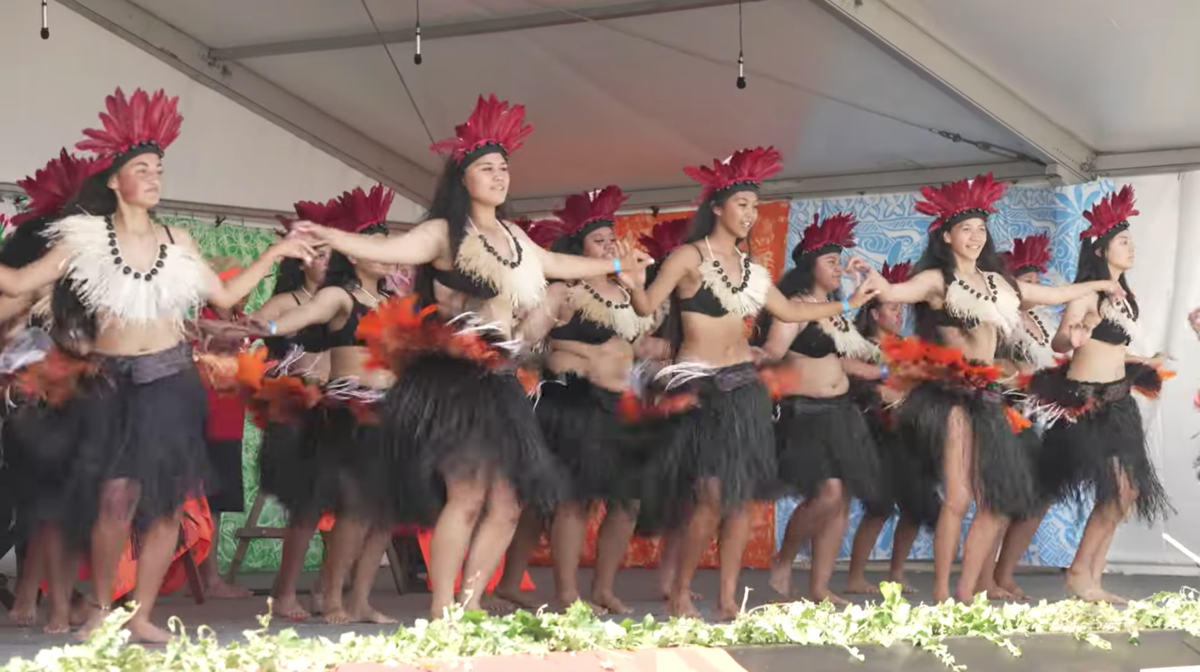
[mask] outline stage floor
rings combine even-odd
[[[210,600],[200,606],[181,594],[160,599],[155,622],[163,625],[169,615],[178,615],[191,630],[202,624],[212,627],[223,642],[239,638],[244,630],[257,628],[256,616],[266,612],[265,596],[227,600]],[[429,594],[424,592],[398,595],[386,568],[381,568],[373,598],[376,608],[408,624],[428,614]],[[638,611],[639,618],[647,614],[665,616],[663,601],[655,599],[655,573],[651,570],[630,569],[622,572],[618,579],[618,593],[627,604]],[[18,628],[0,616],[0,661],[6,662],[15,656],[31,658],[41,649],[67,642],[66,637],[42,635],[40,628]],[[1185,586],[1200,587],[1200,579],[1188,577],[1114,575],[1106,577],[1106,587],[1114,593],[1136,599],[1164,591],[1176,592]],[[1061,572],[1034,571],[1019,576],[1018,581],[1034,599],[1058,600],[1064,598]],[[303,636],[336,638],[342,631],[377,633],[395,626],[327,626],[315,618],[303,623],[274,621],[272,631],[292,626]],[[767,571],[747,570],[742,573],[742,584],[753,589],[747,604],[752,607],[767,601],[771,593],[767,585]],[[718,576],[716,570],[703,570],[697,574],[694,589],[705,598],[697,606],[706,611],[713,608]],[[910,572],[910,580],[921,592],[909,598],[914,603],[930,599],[932,573],[917,570]],[[537,568],[530,573],[538,588],[535,595],[546,602],[552,597],[553,584],[549,569]],[[268,575],[248,575],[239,578],[239,584],[252,589],[267,589],[272,577]],[[802,587],[807,585],[807,571],[797,569],[794,574],[794,585]],[[832,580],[835,591],[844,585],[845,573],[840,571]],[[590,586],[590,571],[585,569],[581,571],[581,586]],[[885,577],[882,572],[869,572],[869,578],[879,582]],[[871,598],[859,595],[854,601],[864,602]],[[311,577],[304,577],[300,585],[309,585]]]

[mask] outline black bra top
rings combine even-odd
[[[720,301],[709,287],[702,282],[696,293],[691,297],[678,299],[679,308],[680,312],[691,312],[713,317],[722,317],[730,313]],[[701,263],[706,263],[702,253],[701,254]],[[693,244],[699,253],[699,247]]]
[[[789,350],[803,356],[816,359],[838,354],[834,340],[817,322],[809,322],[797,335],[789,346]]]
[[[1116,345],[1129,345],[1132,339],[1120,325],[1109,319],[1103,318],[1092,331],[1091,338],[1105,343]],[[1129,316],[1135,323],[1141,313],[1134,297],[1129,296],[1126,300],[1133,314]],[[1121,309],[1118,305],[1114,303],[1114,308]],[[1101,296],[1100,301],[1105,300]]]
[[[291,342],[300,347],[306,352],[323,352],[328,348],[327,343],[327,330],[324,325],[317,324],[310,325],[302,329],[290,338]],[[291,292],[292,296],[298,306],[303,305],[294,292]]]
[[[578,342],[590,345],[600,345],[605,343],[615,336],[616,332],[608,327],[583,318],[577,311],[566,324],[556,327],[549,332],[549,339],[554,340],[562,340]]]
[[[371,308],[359,301],[349,287],[343,287],[350,297],[353,304],[351,313],[342,327],[336,330],[327,329],[327,348],[354,346],[365,346],[364,342],[357,339],[355,334],[360,320],[363,316],[370,312]]]
[[[496,297],[498,293],[490,284],[476,279],[469,275],[463,273],[456,268],[451,270],[443,270],[432,267],[435,281],[451,290],[473,298],[488,300]]]

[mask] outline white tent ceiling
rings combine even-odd
[[[515,207],[520,211],[548,210],[564,194],[615,182],[633,195],[631,205],[674,205],[695,195],[680,167],[724,156],[744,146],[773,144],[783,152],[787,170],[767,191],[775,195],[894,189],[967,176],[987,167],[1003,177],[1083,181],[1099,173],[1158,170],[1200,164],[1200,136],[1200,88],[1178,83],[1200,52],[1189,33],[1200,17],[1196,0],[1004,0],[743,0],[748,88],[736,90],[739,10],[737,0],[425,0],[420,2],[424,63],[413,64],[416,0],[58,0],[64,4],[420,202],[428,202],[440,161],[426,149],[464,119],[478,94],[491,92],[525,105],[536,130],[514,162]]]

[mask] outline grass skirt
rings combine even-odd
[[[65,481],[72,508],[64,526],[69,543],[86,544],[98,514],[102,488],[110,481],[128,479],[141,489],[134,519],[142,525],[177,512],[188,497],[201,497],[212,480],[206,444],[207,394],[185,343],[166,351],[137,357],[102,357],[103,374],[90,380],[81,394],[61,407],[62,418],[75,445],[75,453]]]
[[[878,452],[882,475],[878,499],[864,502],[868,515],[889,517],[897,511],[920,523],[931,527],[936,521],[941,504],[936,479],[923,478],[919,459],[900,438],[892,411],[884,406],[877,381],[851,377],[851,391],[856,403],[863,412]]]
[[[774,404],[753,363],[747,363],[717,369],[686,384],[696,396],[695,407],[657,422],[661,438],[649,459],[641,506],[646,513],[638,523],[642,533],[680,524],[695,500],[697,483],[703,479],[713,478],[719,481],[723,506],[727,508],[758,499],[773,499],[778,493],[776,450],[772,419]]]
[[[381,472],[391,478],[391,487],[400,489],[410,501],[419,522],[432,525],[446,502],[445,480],[498,476],[513,485],[521,502],[544,514],[551,514],[565,489],[562,470],[546,445],[532,403],[518,377],[475,360],[433,350],[408,359],[401,374],[378,408],[383,442]]]
[[[856,405],[848,392],[834,397],[820,398],[801,396],[787,396],[779,403],[779,417],[775,426],[779,478],[786,487],[794,489],[806,499],[817,496],[823,482],[830,479],[840,479],[848,496],[877,505],[887,500],[883,487],[883,473],[879,450],[863,412]]]
[[[639,498],[647,442],[639,424],[621,423],[618,416],[619,393],[595,386],[585,378],[569,373],[561,381],[549,380],[542,383],[535,411],[547,444],[560,461],[569,480],[569,491],[564,495],[578,501],[625,502]]]
[[[263,430],[259,453],[259,486],[263,492],[276,498],[287,513],[291,522],[314,525],[324,511],[333,510],[337,503],[336,456],[327,448],[323,450],[321,440],[325,412],[315,408],[307,411],[294,422],[269,422]]]
[[[1096,504],[1119,501],[1118,471],[1124,474],[1138,494],[1135,505],[1137,516],[1147,523],[1167,517],[1174,510],[1147,453],[1141,412],[1130,391],[1136,388],[1155,395],[1161,386],[1161,376],[1153,368],[1136,364],[1127,364],[1125,379],[1108,383],[1089,383],[1070,380],[1066,376],[1067,366],[1039,372],[1031,382],[1030,389],[1043,409],[1054,407],[1064,410],[1047,429],[1044,436],[1040,463],[1043,482],[1055,497],[1074,497],[1081,505],[1089,492],[1094,492]]]

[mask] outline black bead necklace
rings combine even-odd
[[[997,302],[998,294],[997,288],[995,282],[995,276],[986,272],[984,275],[985,279],[986,292],[980,292],[968,284],[956,275],[955,280],[960,287],[978,299],[982,299],[995,303]]]
[[[611,300],[605,298],[585,281],[581,281],[582,285],[589,294],[598,302],[602,303],[608,308],[614,308],[619,310],[626,309],[631,307],[631,303],[627,301],[623,303],[615,303]]]
[[[469,220],[486,251],[504,266],[514,269],[520,266],[523,258],[523,249],[519,241],[502,221],[496,220],[508,237],[513,246],[514,255],[514,259],[510,260],[500,255],[498,251],[475,225],[473,221]]]
[[[749,255],[742,255],[742,276],[740,284],[735,286],[718,259],[713,254],[712,261],[712,265],[716,270],[719,275],[720,279],[727,288],[735,294],[743,292],[747,287],[749,282],[751,263]],[[711,246],[706,236],[706,244],[709,248],[710,254],[712,254]]]
[[[122,271],[124,275],[132,275],[135,280],[145,279],[147,281],[151,281],[165,265],[164,261],[167,255],[167,244],[160,244],[158,256],[152,268],[147,272],[136,271],[125,263],[118,245],[117,236],[111,216],[105,216],[110,252],[115,266],[123,266]]]

